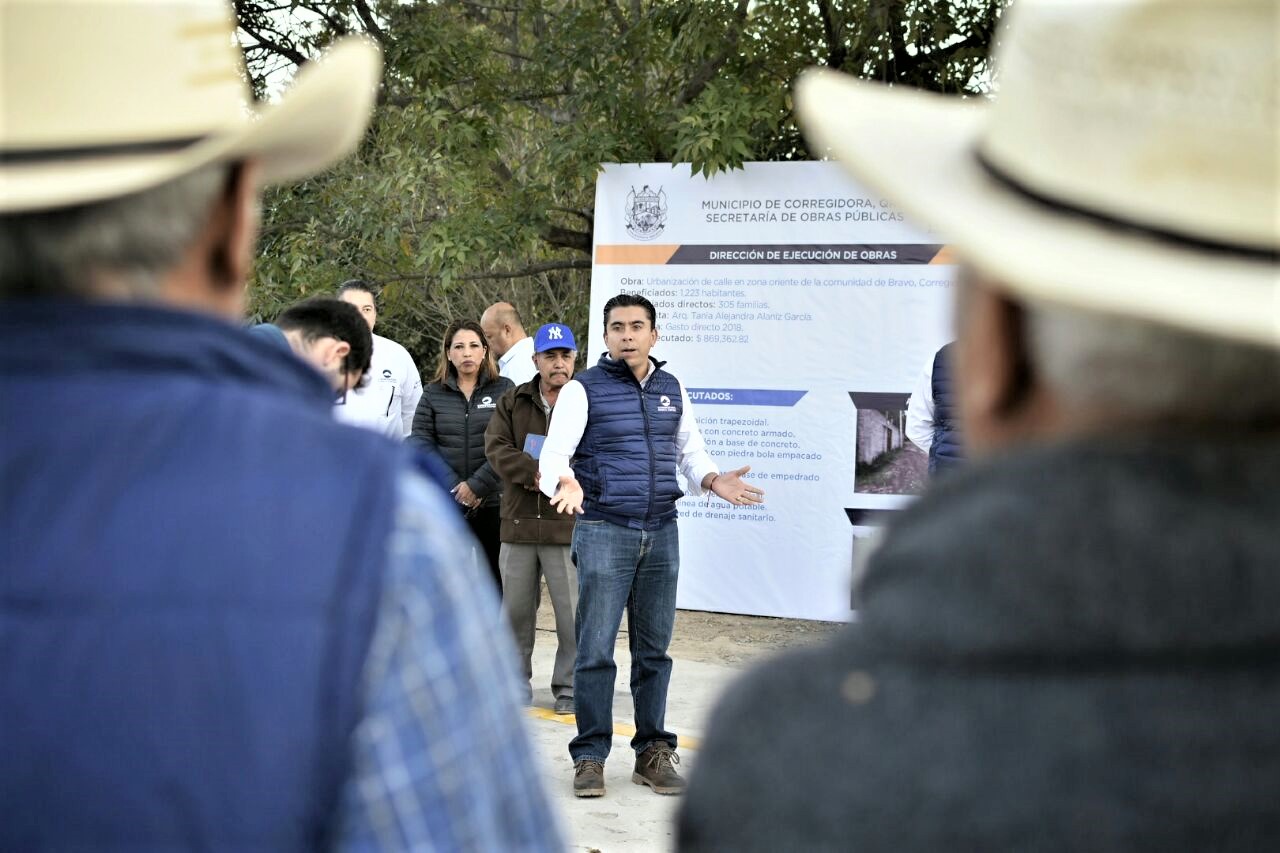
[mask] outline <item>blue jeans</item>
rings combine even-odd
[[[674,519],[655,532],[626,528],[606,521],[577,521],[572,538],[572,557],[577,568],[579,591],[576,619],[577,652],[574,671],[575,710],[578,733],[568,747],[573,760],[592,759],[603,763],[610,753],[613,731],[612,708],[616,671],[614,647],[624,608],[627,612],[632,663],[630,685],[634,708],[636,734],[630,745],[638,753],[657,740],[676,746],[676,735],[663,729],[672,662],[667,652],[674,625],[679,558],[678,527]]]

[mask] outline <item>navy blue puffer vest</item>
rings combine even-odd
[[[0,304],[0,760],[0,850],[304,850],[324,848],[348,765],[352,732],[359,718],[362,670],[375,618],[403,451],[367,432],[334,423],[327,383],[289,353],[212,318],[140,307],[44,303]]]
[[[661,369],[664,363],[653,360],[654,367],[643,388],[623,361],[610,359],[606,354],[596,366],[575,377],[586,389],[589,411],[588,423],[571,464],[584,493],[584,520],[602,519],[635,529],[655,530],[676,517],[676,502],[682,495],[676,476],[677,463],[676,440],[682,409],[680,386],[675,377]]]
[[[957,466],[963,459],[963,450],[958,424],[956,402],[951,375],[951,361],[955,344],[950,343],[940,348],[935,357],[932,372],[932,385],[934,432],[929,454],[929,473],[935,474]]]

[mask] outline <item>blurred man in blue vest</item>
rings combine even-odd
[[[964,262],[957,281],[955,378],[967,460],[891,521],[858,583],[858,621],[819,647],[796,650],[763,665],[728,691],[707,729],[678,827],[681,851],[855,850],[930,853],[937,851],[1255,851],[1280,849],[1280,536],[1280,207],[1279,5],[1272,0],[1112,0],[1089,3],[1018,0],[1004,14],[991,73],[999,92],[983,102],[851,79],[829,70],[807,72],[795,95],[798,119],[817,151],[836,156],[857,179],[941,235]]]
[[[177,3],[6,0],[0,8],[5,34],[0,70],[5,99],[0,148],[0,395],[10,416],[0,423],[0,850],[564,849],[531,763],[519,713],[512,655],[494,598],[468,567],[466,534],[457,513],[405,449],[333,421],[333,391],[319,374],[279,346],[239,328],[255,241],[261,185],[310,175],[352,150],[365,129],[379,75],[379,53],[365,41],[341,42],[301,70],[292,91],[256,114],[249,107],[229,3],[216,0]]]
[[[675,768],[677,737],[663,725],[672,663],[667,653],[674,623],[679,557],[676,502],[683,494],[676,476],[679,470],[696,495],[712,492],[734,505],[759,504],[764,492],[740,478],[749,467],[721,474],[706,451],[685,387],[649,354],[658,339],[655,307],[643,295],[619,294],[604,305],[606,356],[562,388],[540,461],[540,486],[560,512],[580,513],[570,545],[579,580],[574,696],[578,734],[568,747],[575,764],[574,795],[584,798],[604,795],[604,765],[613,742],[612,705],[615,677],[614,646],[624,609],[628,618],[636,733],[630,744],[637,756],[631,780],[662,794],[679,794],[685,785]]]

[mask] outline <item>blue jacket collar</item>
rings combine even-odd
[[[20,371],[28,375],[130,371],[138,374],[199,376],[253,385],[298,398],[301,403],[326,410],[333,402],[333,393],[323,377],[298,358],[243,329],[212,316],[144,305],[68,300],[0,301],[0,367],[7,371]]]
[[[619,378],[628,379],[639,384],[629,366],[622,359],[614,359],[606,352],[601,355],[597,365],[606,372]],[[660,369],[668,362],[658,360],[649,355],[649,359],[653,366],[653,371]]]

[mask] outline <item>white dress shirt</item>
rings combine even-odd
[[[347,394],[347,403],[336,407],[335,416],[341,421],[370,429],[397,439],[402,439],[411,433],[414,414],[422,392],[420,374],[411,356],[405,348],[396,342],[375,334],[370,368],[366,385]]]
[[[537,369],[533,362],[534,348],[534,343],[531,337],[526,336],[511,346],[508,350],[498,361],[500,375],[510,379],[515,385],[521,385],[531,380],[537,373]]]
[[[394,386],[389,383],[370,383],[364,388],[348,392],[344,398],[335,403],[334,416],[338,421],[377,432],[399,441],[403,439],[398,397],[394,394]]]
[[[905,430],[909,439],[919,448],[927,452],[931,447],[934,431],[934,402],[932,394],[932,372],[936,354],[930,357],[918,379],[915,388],[909,397]]]
[[[539,461],[540,488],[547,496],[553,496],[558,489],[560,476],[573,473],[570,463],[587,426],[589,406],[585,387],[576,380],[571,380],[560,390],[555,407],[555,416],[551,421]],[[707,451],[692,411],[692,406],[683,382],[679,384],[682,402],[682,410],[675,439],[678,469],[687,481],[689,494],[698,495],[706,494],[701,484],[706,475],[720,473]],[[653,372],[653,362],[649,363],[649,371],[640,382],[642,387],[647,383]]]

